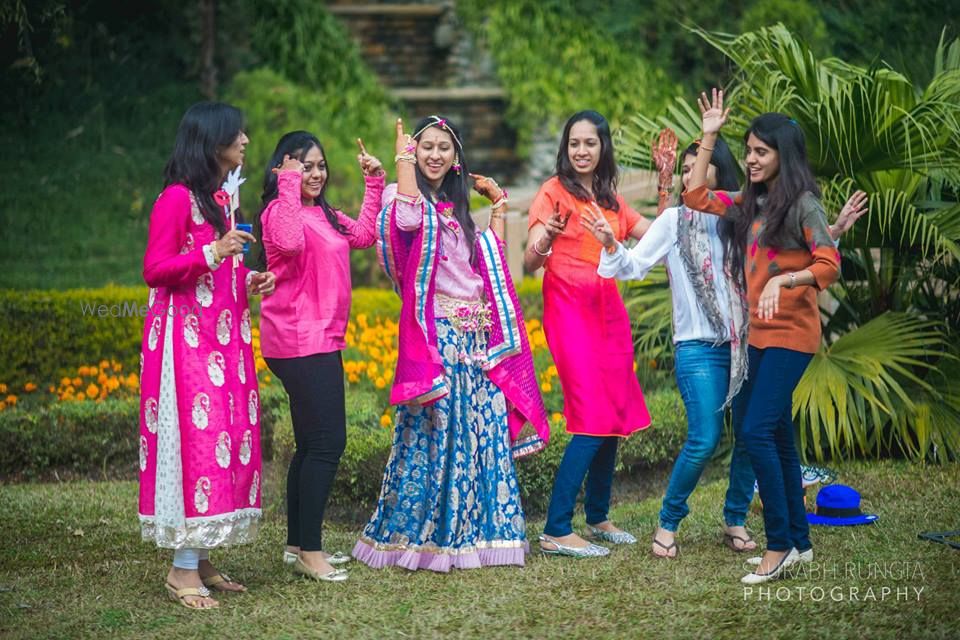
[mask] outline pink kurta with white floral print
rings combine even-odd
[[[164,190],[153,206],[143,276],[151,288],[141,353],[140,468],[139,512],[143,537],[165,548],[213,548],[220,545],[252,541],[261,515],[260,405],[252,346],[251,323],[245,286],[248,269],[228,258],[217,267],[205,246],[216,239],[216,229],[203,218],[191,193],[184,185],[172,185]]]

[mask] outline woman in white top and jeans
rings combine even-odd
[[[660,526],[654,535],[652,551],[658,557],[674,558],[679,550],[674,537],[682,519],[689,513],[687,501],[718,444],[723,432],[724,409],[738,392],[747,374],[746,348],[749,319],[744,285],[739,277],[732,277],[723,269],[727,220],[688,209],[682,205],[664,210],[636,246],[629,250],[616,242],[603,218],[585,219],[583,223],[605,246],[597,274],[624,280],[642,280],[657,263],[666,262],[672,294],[676,379],[688,416],[688,437],[675,463],[660,513]],[[743,526],[754,491],[755,477],[743,444],[736,441],[731,461],[729,483],[724,506],[724,543],[739,553],[757,548]],[[718,137],[710,162],[708,188],[738,191],[736,163],[726,143]],[[854,194],[830,231],[835,239],[857,219],[862,201]],[[682,180],[685,189],[700,144],[694,143],[684,151]],[[672,153],[656,159],[667,168],[674,166]]]

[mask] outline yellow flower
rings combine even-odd
[[[48,388],[48,392],[51,393],[55,393],[56,389],[53,385],[50,385]]]
[[[4,410],[6,407],[6,406],[5,402],[1,401],[0,402],[0,411]]]
[[[122,364],[118,362],[114,362],[111,367],[114,372],[120,372],[122,369]]]
[[[64,377],[63,377],[60,382],[61,386],[67,386],[73,383],[70,378]],[[5,392],[5,384],[1,390],[0,388],[0,392]]]
[[[8,388],[6,384],[0,383],[0,393],[7,393]]]
[[[356,374],[352,374],[352,373],[348,375],[348,381],[351,383],[355,383],[359,382],[359,376]]]
[[[101,385],[106,383],[108,379],[108,376],[104,373],[102,372],[98,375],[97,380]]]
[[[102,369],[109,368],[110,364],[107,360],[103,360],[99,363],[99,367]]]
[[[86,398],[84,391],[81,390],[76,392],[76,399],[79,400],[85,400]]]
[[[549,383],[542,383],[541,385],[541,389],[543,393],[548,393],[552,391],[552,385]]]
[[[73,386],[77,387],[81,386],[83,381],[80,377],[75,377],[72,381]]]
[[[387,412],[381,416],[380,421],[380,425],[385,428],[390,427],[393,422],[392,418]]]
[[[11,406],[15,406],[17,403],[17,396],[10,394],[12,395],[8,395],[5,399],[6,404],[10,405]]]
[[[375,385],[377,389],[381,389],[385,388],[386,384],[386,380],[381,376],[382,377],[377,377],[375,381]]]
[[[266,383],[270,383],[272,379],[270,375],[269,374],[264,376],[264,382]]]
[[[551,416],[552,421],[556,423],[559,423],[563,418],[562,414],[558,412],[554,412]]]
[[[24,390],[29,393],[34,391],[37,389],[37,385],[35,383],[31,382],[27,382],[24,386]]]
[[[100,390],[95,384],[91,383],[86,389],[86,394],[91,398],[93,398],[99,394]]]

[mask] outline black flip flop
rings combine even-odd
[[[651,554],[658,558],[669,559],[675,559],[679,555],[680,549],[678,545],[675,541],[669,545],[665,545],[654,537],[652,542],[666,551],[667,555],[659,555],[651,551]],[[676,553],[673,555],[669,555],[671,549],[676,548]]]
[[[756,551],[757,547],[750,549],[746,548],[745,545],[750,542],[756,542],[750,536],[744,537],[724,532],[723,537],[723,544],[736,553],[743,553],[749,551]],[[743,546],[737,547],[733,540],[739,540]]]

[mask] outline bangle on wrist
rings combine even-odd
[[[215,264],[220,264],[222,261],[221,255],[220,257],[216,244],[216,241],[210,243],[211,250],[214,260]]]
[[[408,153],[396,154],[394,159],[395,163],[404,162],[415,163],[416,161],[415,155],[412,153],[406,152]]]
[[[708,147],[702,144],[700,146],[699,144],[699,149],[703,150],[710,151],[712,152],[714,149],[714,147]]]
[[[535,253],[543,257],[549,257],[552,253],[552,248],[549,246],[546,252],[541,252],[538,247],[539,239],[533,243],[533,248]]]
[[[787,288],[792,289],[796,286],[796,275],[794,272],[792,272],[788,274],[789,282]]]
[[[421,197],[420,195],[414,196],[403,194],[398,191],[395,196],[395,199],[401,202],[408,204],[414,205],[418,203]]]

